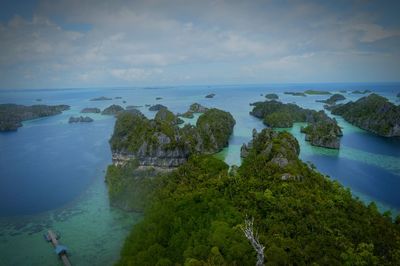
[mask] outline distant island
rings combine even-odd
[[[356,90],[351,92],[353,93],[351,94],[365,94],[370,93],[373,91],[367,90],[362,90],[364,91]]]
[[[85,123],[91,122],[95,121],[91,118],[87,116],[85,117],[81,116],[77,117],[72,116],[70,117],[68,122],[71,123],[79,123],[83,122]]]
[[[90,107],[89,108],[85,108],[81,110],[81,113],[99,113],[102,111],[98,108],[94,108]]]
[[[397,106],[389,101],[384,97],[373,93],[354,102],[338,105],[331,108],[332,114],[341,116],[348,122],[361,128],[381,136],[389,137],[400,136],[400,106]]]
[[[192,118],[194,117],[194,113],[203,113],[207,111],[208,109],[209,108],[205,107],[198,103],[194,103],[190,105],[189,110],[182,114],[178,114],[178,116],[184,117],[187,118]]]
[[[306,94],[302,92],[284,92],[284,94],[296,96],[304,96],[302,97],[306,96]]]
[[[214,98],[216,94],[214,93],[213,93],[206,95],[205,98]]]
[[[51,116],[59,114],[66,110],[67,110],[71,107],[67,105],[56,105],[52,106],[46,105],[36,105],[28,106],[13,104],[0,104],[0,131],[15,131],[22,126],[22,121],[24,121],[38,118],[43,117]]]
[[[339,101],[345,100],[347,98],[341,94],[333,94],[332,96],[325,100],[316,100],[316,102],[318,102],[325,103],[329,105],[333,105],[337,103]]]
[[[279,96],[278,95],[274,93],[269,93],[271,94],[266,94],[265,97],[266,98],[270,100],[275,100],[279,99]]]
[[[303,93],[310,95],[329,95],[332,94],[328,91],[314,90],[313,90],[307,90]]]
[[[304,109],[294,104],[286,104],[276,101],[267,101],[263,102],[257,102],[253,104],[253,110],[249,113],[258,118],[262,119],[265,125],[275,128],[291,128],[295,122],[307,122],[308,126],[302,129],[302,133],[306,133],[306,140],[310,142],[312,146],[317,146],[335,149],[339,149],[340,145],[340,137],[342,136],[342,132],[335,119],[333,119],[327,116],[324,111],[317,111],[309,109]]]
[[[158,111],[162,109],[167,109],[167,107],[161,104],[155,104],[157,105],[153,105],[149,107],[149,111]]]
[[[112,100],[112,98],[108,97],[103,96],[99,97],[90,99],[90,101],[99,101]]]
[[[124,109],[124,108],[119,105],[116,105],[114,104],[104,109],[101,113],[103,115],[115,115],[125,110]]]

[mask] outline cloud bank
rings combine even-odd
[[[108,86],[244,83],[308,82],[349,82],[398,81],[400,74],[400,22],[395,10],[399,10],[398,3],[388,1],[175,1],[43,1],[35,2],[29,10],[14,11],[2,14],[0,22],[0,88],[46,88]]]

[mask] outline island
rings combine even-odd
[[[206,95],[205,98],[214,98],[216,94],[214,93],[213,93]]]
[[[332,107],[331,110],[332,114],[341,116],[348,122],[358,127],[378,135],[386,137],[391,137],[400,136],[400,106],[397,106],[389,101],[384,97],[373,93],[354,102],[350,102]]]
[[[167,107],[161,104],[155,104],[157,105],[153,105],[149,107],[149,111],[158,111],[162,109],[167,109]]]
[[[173,113],[166,109],[160,109],[154,119],[148,119],[137,109],[134,113],[123,111],[117,118],[113,134],[110,140],[113,164],[108,167],[106,177],[111,203],[114,206],[127,210],[143,211],[145,201],[150,195],[150,191],[154,184],[153,180],[158,174],[168,172],[187,162],[190,156],[201,154],[212,154],[217,152],[228,145],[229,138],[232,134],[235,121],[230,113],[215,109],[209,109],[199,117],[196,126],[186,125],[182,128],[178,127],[179,120]]]
[[[264,124],[273,128],[291,128],[295,122],[304,122],[308,123],[308,127],[302,128],[301,132],[306,134],[305,140],[310,142],[311,145],[334,149],[340,149],[340,137],[342,136],[342,132],[335,119],[330,118],[324,111],[317,111],[309,109],[304,109],[294,104],[284,104],[280,102],[272,100],[273,101],[257,102],[253,104],[253,110],[249,113],[252,115],[263,120]]]
[[[85,123],[89,122],[93,122],[94,120],[91,118],[87,116],[85,117],[81,116],[77,117],[71,116],[69,119],[68,123],[76,123],[85,122]]]
[[[108,97],[103,96],[99,97],[90,99],[90,101],[99,101],[112,100],[112,98]]]
[[[161,97],[156,97],[156,100],[160,100],[164,98]]]
[[[118,96],[114,97],[114,99],[122,99],[122,97],[121,96]]]
[[[70,109],[70,106],[66,105],[52,105],[54,106],[46,105],[35,105],[29,106],[13,104],[0,104],[0,131],[17,131],[18,127],[22,127],[22,121],[30,120],[42,117],[52,116],[55,115],[60,114],[64,111]]]
[[[192,118],[194,117],[194,113],[202,113],[206,112],[209,108],[205,107],[202,105],[198,103],[194,103],[190,105],[189,110],[182,114],[179,114],[177,115],[183,117],[188,118]]]
[[[332,96],[325,100],[316,100],[316,102],[318,102],[325,103],[329,105],[333,105],[337,103],[339,101],[341,101],[347,99],[341,94],[333,94]]]
[[[329,95],[332,94],[328,91],[314,90],[313,90],[307,90],[303,93],[310,95]]]
[[[135,109],[143,107],[142,105],[128,105],[128,107],[127,105],[125,109],[127,110],[134,109]]]
[[[375,204],[365,205],[359,200],[353,197],[350,191],[338,183],[323,175],[299,159],[299,144],[293,136],[286,132],[276,132],[270,129],[265,129],[260,132],[256,132],[240,167],[235,167],[233,171],[222,161],[209,155],[191,155],[187,162],[174,171],[145,179],[146,192],[140,200],[145,208],[144,217],[133,227],[122,248],[119,260],[116,265],[265,265],[309,265],[313,263],[319,265],[398,265],[400,250],[398,243],[400,236],[399,225],[392,222],[391,218],[380,214]],[[124,190],[126,183],[122,182],[114,188]],[[135,196],[131,194],[130,199],[134,200]],[[134,182],[135,178],[130,178],[129,181]],[[121,173],[115,172],[115,177]]]
[[[270,100],[275,100],[279,99],[279,96],[278,95],[274,93],[269,93],[271,94],[266,94],[265,97],[266,98]]]
[[[297,96],[301,96],[305,97],[307,95],[305,93],[301,92],[284,92],[284,94],[288,95]]]
[[[116,105],[114,104],[104,109],[101,114],[104,115],[116,115],[121,112],[124,111],[124,108],[119,105]]]
[[[88,107],[83,109],[82,108],[81,113],[99,113],[102,111],[98,108],[94,107]]]

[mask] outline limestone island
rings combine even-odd
[[[253,109],[250,114],[258,118],[262,119],[264,124],[273,128],[291,128],[295,122],[305,122],[309,125],[301,129],[301,132],[306,134],[305,140],[310,142],[311,145],[316,146],[334,149],[340,149],[340,138],[343,134],[335,119],[330,118],[324,111],[317,111],[309,109],[304,109],[292,103],[284,104],[277,101],[266,101],[264,102],[257,102],[253,104]]]
[[[361,98],[354,102],[351,102],[335,106],[331,109],[332,114],[341,116],[348,122],[356,126],[373,133],[381,136],[388,137],[400,136],[400,106],[397,106],[386,99],[386,98],[373,93],[369,95]]]
[[[287,95],[298,96],[304,96],[302,97],[306,96],[306,94],[302,92],[285,92],[283,93]]]
[[[127,110],[134,109],[135,109],[143,107],[142,105],[128,105],[128,107],[127,105],[125,109]]]
[[[154,119],[148,119],[139,111],[135,109],[135,113],[123,112],[118,115],[113,134],[110,140],[113,164],[108,167],[106,176],[111,202],[114,206],[127,210],[143,211],[144,201],[149,195],[149,191],[153,185],[152,180],[157,174],[167,172],[187,162],[191,156],[216,153],[228,145],[229,138],[232,134],[235,121],[230,113],[215,109],[210,109],[200,116],[195,126],[186,124],[183,128],[178,127],[179,118],[165,108],[159,110]]]
[[[159,100],[164,99],[161,97],[157,97],[154,99]]]
[[[98,108],[93,107],[87,107],[89,108],[85,108],[80,111],[82,113],[99,113],[102,111]]]
[[[329,105],[333,105],[337,103],[339,101],[341,101],[347,99],[341,94],[333,94],[332,96],[325,100],[316,100],[316,102],[318,102],[325,103]]]
[[[66,105],[56,105],[52,106],[44,105],[36,105],[28,106],[13,104],[0,104],[0,131],[15,131],[22,126],[22,121],[30,120],[42,117],[57,115],[70,108],[70,106]]]
[[[124,108],[119,105],[116,105],[114,104],[104,109],[101,114],[104,115],[116,115],[121,112],[124,111]]]
[[[269,93],[271,94],[266,94],[265,97],[266,98],[270,100],[275,100],[279,99],[279,96],[278,95],[274,93]]]
[[[373,91],[367,90],[362,90],[364,91],[356,90],[351,92],[353,93],[351,94],[365,94],[370,93]]]
[[[206,95],[205,98],[214,98],[216,94],[214,93],[213,93]]]
[[[111,100],[113,99],[108,97],[102,96],[100,97],[90,99],[90,101],[100,101]]]
[[[79,123],[83,122],[85,123],[92,122],[95,121],[91,118],[87,116],[84,117],[82,116],[77,117],[71,116],[69,119],[68,123]]]
[[[182,114],[179,114],[177,115],[183,117],[188,118],[192,118],[194,117],[194,113],[203,113],[207,111],[208,109],[209,108],[205,107],[198,103],[194,103],[192,104],[191,104],[188,111]]]
[[[149,107],[149,111],[158,111],[162,109],[167,109],[167,107],[161,104],[157,104]]]

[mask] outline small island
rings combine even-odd
[[[347,99],[341,94],[333,94],[332,96],[325,100],[316,100],[316,102],[318,102],[325,103],[329,105],[333,105],[337,103],[339,101],[341,101]]]
[[[149,111],[158,111],[162,109],[167,109],[167,107],[161,104],[157,104],[149,107]]]
[[[102,111],[98,108],[94,107],[87,107],[89,108],[85,108],[81,110],[81,113],[99,113]]]
[[[90,101],[101,101],[112,100],[112,98],[103,96],[99,97],[90,99]]]
[[[305,122],[309,125],[301,129],[301,132],[306,134],[305,139],[310,142],[311,145],[316,146],[334,149],[340,149],[340,137],[342,136],[342,132],[335,119],[330,118],[324,111],[317,111],[308,109],[304,109],[294,104],[286,104],[276,101],[267,101],[263,102],[257,102],[253,104],[253,109],[250,114],[258,118],[263,119],[264,124],[273,128],[291,128],[295,122]]]
[[[87,116],[84,117],[82,116],[77,117],[71,116],[69,119],[68,123],[79,123],[83,122],[85,123],[92,122],[95,121],[91,118]]]
[[[159,100],[164,99],[161,97],[157,97],[154,99]]]
[[[373,93],[354,102],[338,105],[331,108],[332,114],[341,116],[350,123],[363,129],[381,136],[390,137],[400,136],[400,106],[397,106],[389,101],[384,97]]]
[[[305,97],[307,95],[305,93],[301,92],[284,92],[284,94],[288,95],[297,96],[301,96]]]
[[[101,114],[104,115],[116,115],[121,112],[124,111],[124,108],[119,105],[116,105],[114,104],[104,109]]]
[[[310,95],[329,95],[332,94],[328,91],[314,90],[313,90],[307,90],[303,93]]]
[[[17,131],[18,127],[22,127],[22,121],[30,120],[42,117],[52,116],[55,115],[60,114],[64,111],[70,109],[70,106],[66,105],[56,105],[52,106],[44,105],[36,105],[28,106],[13,104],[0,104],[0,131]]]
[[[364,91],[356,90],[351,93],[353,94],[365,94],[370,93],[373,91],[367,90],[362,90]]]
[[[189,110],[182,114],[178,114],[178,116],[184,117],[186,118],[190,118],[190,119],[194,117],[194,113],[203,113],[207,111],[208,109],[209,108],[205,107],[198,103],[194,103],[190,105]]]
[[[135,109],[143,107],[142,105],[128,105],[128,107],[127,105],[125,109],[127,110],[134,109]]]
[[[265,97],[266,98],[270,100],[275,100],[279,99],[279,96],[278,95],[274,93],[269,93],[271,94],[266,94]]]
[[[206,95],[205,98],[214,98],[216,94],[214,93],[213,93]]]

